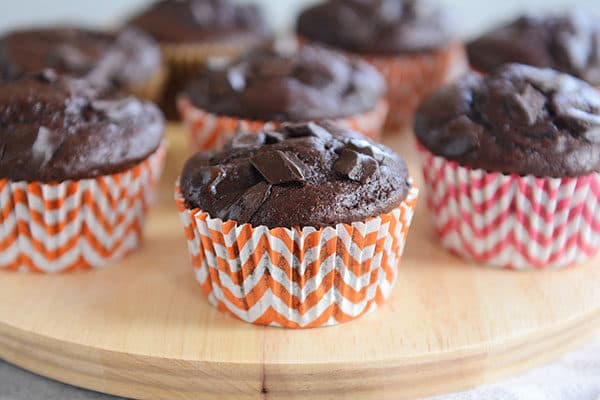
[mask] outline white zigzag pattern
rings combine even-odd
[[[311,325],[330,305],[335,304],[344,314],[353,317],[375,309],[377,305],[372,301],[379,291],[385,299],[389,296],[397,276],[396,268],[405,243],[403,228],[411,223],[413,211],[404,203],[404,216],[402,220],[400,210],[394,210],[393,215],[397,222],[394,231],[390,231],[390,224],[375,218],[365,223],[355,223],[351,225],[363,236],[377,232],[377,239],[383,239],[383,246],[376,250],[372,244],[361,251],[343,226],[324,229],[318,244],[306,251],[302,262],[277,238],[269,233],[267,227],[255,227],[252,236],[239,252],[238,258],[230,259],[227,247],[234,247],[242,226],[236,226],[227,234],[223,234],[225,246],[213,242],[206,248],[201,241],[200,236],[210,236],[209,231],[223,232],[222,221],[206,217],[205,221],[199,217],[201,213],[192,216],[188,209],[180,213],[183,225],[187,228],[192,227],[192,218],[195,218],[194,237],[188,240],[188,247],[193,257],[201,256],[201,263],[195,267],[195,275],[200,284],[210,286],[209,301],[216,305],[221,304],[239,318],[248,322],[253,322],[260,318],[270,307],[287,320],[302,326]],[[335,253],[321,261],[318,272],[301,286],[289,278],[286,273],[272,263],[269,254],[265,253],[252,272],[238,284],[232,281],[230,274],[240,272],[241,266],[250,259],[259,240],[266,236],[270,246],[283,256],[299,274],[305,274],[308,264],[318,259],[322,246],[334,238],[344,243],[354,262],[370,265],[364,273],[357,276],[347,268],[342,258]],[[330,288],[314,306],[302,313],[288,305],[268,289],[256,303],[246,309],[241,309],[230,301],[223,291],[224,287],[240,301],[245,302],[246,296],[253,290],[266,274],[285,288],[303,304],[312,293],[322,288],[326,275],[336,269],[346,285],[356,291],[366,290],[363,300],[355,304],[344,296],[337,286]],[[292,229],[286,230],[287,235],[302,249],[308,234],[316,232],[315,228],[307,227],[300,232]],[[393,274],[389,281],[381,265],[384,253]],[[217,267],[217,256],[227,262],[227,270],[223,271]],[[418,191],[413,188],[407,200],[415,199]],[[332,316],[324,325],[338,323]],[[377,281],[370,283],[373,273],[377,273]]]
[[[18,233],[15,241],[6,249],[0,253],[0,269],[16,263],[22,254],[29,257],[39,270],[49,273],[59,272],[72,265],[82,257],[90,267],[100,268],[110,261],[122,257],[123,254],[136,247],[140,239],[135,229],[129,230],[135,222],[141,230],[144,221],[145,211],[154,196],[151,189],[162,171],[163,148],[149,157],[148,163],[143,166],[138,177],[134,177],[132,170],[120,174],[120,180],[109,177],[79,180],[76,192],[67,197],[67,188],[71,181],[60,184],[41,184],[41,198],[29,191],[27,182],[8,182],[0,192],[0,209],[9,203],[13,203],[13,208],[0,225],[0,243],[6,241],[14,232],[19,223],[26,224],[30,236],[42,245],[47,252],[53,252],[77,238],[73,246],[55,260],[50,259],[37,249],[27,235]],[[96,216],[95,211],[90,205],[81,202],[84,195],[89,193],[105,221],[110,225],[112,232],[106,230]],[[88,227],[94,238],[105,250],[109,250],[108,254],[99,253],[81,232],[84,224]],[[63,204],[58,210],[45,210],[45,201],[62,200]],[[26,205],[11,200],[18,189],[26,194]],[[52,234],[47,233],[46,226],[55,226],[59,224],[65,224],[58,233]],[[34,221],[32,215],[33,210],[42,215],[43,226]],[[110,191],[106,196],[102,191],[97,179],[102,179]],[[118,199],[113,209],[110,204],[110,197]],[[69,213],[77,213],[74,219],[67,223]],[[24,263],[17,269],[28,269]]]
[[[331,304],[335,304],[347,315],[351,317],[357,317],[365,312],[366,308],[376,295],[377,285],[373,285],[369,288],[366,299],[358,304],[354,304],[350,302],[334,287],[329,290],[320,300],[317,304],[308,310],[303,314],[284,303],[280,298],[273,294],[270,289],[265,292],[259,301],[247,310],[241,309],[229,302],[218,286],[214,286],[213,298],[209,299],[214,306],[220,302],[226,306],[234,315],[243,320],[251,322],[260,318],[270,307],[286,319],[297,323],[301,328],[309,325],[323,314],[323,313]],[[322,326],[332,325],[338,323],[335,319],[331,319]]]
[[[298,269],[299,273],[303,274],[307,265],[319,259],[322,246],[315,246],[305,251],[304,262],[300,261],[286,246],[280,239],[269,234],[268,228],[264,227],[256,227],[251,237],[239,252],[237,258],[238,262],[231,264],[231,272],[237,272],[252,256],[257,244],[263,238],[267,238],[271,247],[279,249],[278,251],[288,263]],[[332,239],[336,238],[344,244],[354,260],[358,263],[373,257],[375,250],[375,245],[367,246],[361,251],[348,235],[345,229],[341,227],[334,229],[327,229],[323,232],[321,241],[323,245]],[[215,261],[214,257],[230,260],[227,248],[235,246],[237,236],[242,228],[238,227],[225,236],[225,246],[215,243],[213,245],[214,251],[210,251],[214,266]],[[378,239],[382,239],[383,232],[387,232],[388,228],[387,224],[371,223],[363,228],[357,224],[357,228],[363,236],[377,232]],[[305,227],[306,231],[299,235],[295,230],[287,230],[288,235],[303,249],[306,236],[317,230]],[[210,230],[219,231],[219,223],[215,221],[208,221],[207,223],[198,225],[199,232],[205,236],[210,236]],[[199,246],[190,249],[191,253],[196,256],[200,250]]]
[[[217,286],[217,290],[212,292],[208,296],[208,301],[212,304],[216,306],[221,302],[239,318],[249,322],[256,321],[268,308],[271,302],[276,302],[279,306],[272,307],[286,318],[289,313],[285,312],[288,307],[280,307],[284,303],[269,290],[264,296],[261,305],[255,304],[252,312],[241,310],[229,302],[223,294],[221,289]],[[315,306],[300,317],[303,320],[297,323],[301,326],[308,326],[317,318],[322,314],[323,310],[327,308],[332,300],[348,303],[343,296],[340,296],[338,292],[336,297],[326,296]],[[364,312],[367,314],[376,310],[377,306],[377,302],[372,302],[368,310],[365,311],[366,302],[371,301],[373,297],[369,291],[365,297],[364,304],[358,305],[351,304],[341,306],[342,310],[347,314],[357,316]],[[203,285],[207,282],[208,276],[208,268],[198,268],[195,273],[198,281]],[[388,297],[395,279],[391,283],[386,280],[379,282],[382,286],[378,287],[383,293],[384,298]],[[332,315],[322,326],[326,326],[335,325],[339,323]],[[270,326],[282,326],[273,321]],[[333,288],[328,293],[328,294],[337,289]],[[387,290],[387,295],[383,290]]]
[[[471,258],[496,267],[511,267],[517,269],[540,268],[558,268],[585,261],[600,247],[600,231],[594,230],[594,226],[600,227],[600,174],[594,174],[587,178],[552,178],[542,179],[529,176],[521,177],[498,174],[479,188],[472,182],[481,181],[487,173],[481,170],[474,170],[447,162],[424,151],[424,175],[428,191],[429,203],[434,215],[434,223],[441,236],[442,245],[466,258]],[[458,193],[457,186],[468,188],[466,193]],[[542,214],[550,216],[550,220],[546,221]],[[501,187],[505,189],[504,193],[498,191]],[[481,209],[487,201],[490,205]],[[437,179],[441,171],[443,178]],[[450,226],[447,232],[441,231]],[[512,236],[515,242],[508,239]],[[474,231],[469,222],[478,232]]]
[[[381,254],[371,260],[371,269],[360,276],[355,276],[351,271],[347,269],[342,259],[334,255],[329,257],[323,261],[320,267],[319,274],[307,280],[302,287],[294,281],[290,280],[282,270],[271,263],[269,255],[265,254],[257,267],[253,270],[251,274],[245,278],[241,286],[234,283],[227,272],[217,269],[213,270],[222,286],[229,287],[233,295],[241,299],[248,293],[252,291],[261,280],[266,272],[276,281],[286,288],[291,295],[303,300],[322,285],[327,274],[334,270],[340,274],[347,285],[357,291],[361,290],[365,287],[369,286],[371,277],[374,272],[381,264]],[[207,253],[207,268],[216,264]]]
[[[527,215],[534,206],[541,207],[547,215],[551,215],[555,224],[558,217],[562,222],[568,218],[574,207],[568,208],[557,212],[556,209],[560,201],[569,198],[570,204],[575,205],[583,203],[589,213],[590,207],[595,208],[597,204],[586,201],[594,194],[589,185],[577,188],[575,182],[568,182],[561,185],[560,179],[550,179],[546,190],[535,185],[528,186],[532,194],[524,194],[519,187],[519,180],[507,177],[492,184],[488,184],[481,189],[471,188],[468,195],[460,192],[458,201],[452,197],[444,199],[449,190],[443,182],[453,181],[466,182],[472,179],[459,171],[453,176],[448,168],[444,169],[444,181],[437,181],[431,169],[426,170],[430,199],[434,206],[439,206],[443,200],[447,201],[445,208],[446,213],[437,216],[438,225],[443,225],[459,211],[472,215],[470,209],[482,207],[485,202],[495,201],[495,206],[487,209],[482,213],[473,216],[473,221],[476,225],[477,229],[481,229],[499,215],[502,211],[512,207]],[[539,224],[539,231],[547,231],[549,227],[545,225],[544,219],[537,216],[531,223]],[[501,187],[508,187],[507,193],[495,199],[497,189]],[[558,196],[553,199],[549,196],[549,192],[558,192]],[[478,170],[473,173],[474,179],[480,179]],[[434,165],[440,170],[443,166]]]

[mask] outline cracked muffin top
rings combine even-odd
[[[0,178],[7,178],[13,181],[57,182],[90,178],[121,172],[144,160],[157,149],[163,138],[164,119],[155,105],[130,97],[125,97],[94,86],[88,81],[59,76],[51,69],[40,73],[11,81],[0,82]]]
[[[194,105],[211,113],[255,120],[304,122],[312,120],[341,118],[351,116],[372,110],[383,97],[385,90],[385,83],[382,76],[369,64],[320,47],[305,46],[294,52],[285,54],[274,50],[253,53],[229,64],[216,66],[208,65],[184,92]]]
[[[518,64],[507,64],[488,76],[469,74],[454,84],[438,91],[425,100],[418,109],[414,125],[416,135],[421,143],[434,154],[457,162],[468,167],[500,172],[543,177],[572,177],[600,171],[600,93],[587,83],[572,76],[549,69],[544,69]]]
[[[384,146],[376,144],[353,132],[327,123],[307,123],[303,124],[287,124],[280,129],[236,136],[223,150],[198,153],[186,162],[180,180],[180,189],[188,209],[198,208],[208,213],[211,217],[270,227],[323,227],[360,221],[392,211],[406,198],[411,186],[406,166],[400,157]]]
[[[313,41],[352,52],[364,54],[391,55],[434,50],[445,47],[454,39],[453,28],[447,13],[437,3],[427,0],[329,0],[309,8],[302,12],[298,19],[296,30],[299,35]]]
[[[576,11],[571,13],[540,15],[526,15],[487,33],[468,44],[467,48],[470,61],[474,67],[484,72],[489,72],[505,63],[520,63],[538,67],[551,68],[576,76],[594,85],[600,85],[600,17]]]

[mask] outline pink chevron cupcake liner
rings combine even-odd
[[[162,144],[157,151],[137,165],[123,172],[91,179],[53,183],[48,183],[0,180],[0,270],[9,270],[45,273],[58,273],[79,269],[100,268],[132,251],[140,241],[146,213],[153,199],[154,189],[160,178],[164,162],[165,148]]]
[[[200,209],[187,210],[178,188],[175,196],[183,225],[197,280],[210,303],[244,321],[255,324],[294,328],[305,328],[332,325],[348,321],[374,310],[389,297],[397,277],[397,272],[416,204],[418,190],[413,188],[403,203],[392,212],[364,221],[317,229],[312,227],[296,228],[270,228],[212,218]]]
[[[281,126],[281,122],[243,119],[214,114],[194,106],[190,100],[184,96],[179,96],[177,103],[178,109],[182,120],[189,133],[192,150],[197,151],[220,149],[238,133],[252,133],[267,129],[277,128]],[[388,106],[386,100],[381,100],[372,110],[354,116],[331,120],[342,127],[356,131],[372,139],[378,139],[388,112]]]
[[[437,156],[420,146],[420,151],[423,157],[423,170],[427,191],[427,203],[433,215],[434,227],[443,247],[458,255],[490,266],[521,270],[530,269],[556,269],[582,263],[594,256],[600,249],[600,173],[595,173],[579,177],[551,178],[511,175],[469,168]]]

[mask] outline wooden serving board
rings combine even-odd
[[[549,360],[591,336],[600,324],[600,258],[588,264],[564,271],[543,273],[499,271],[472,265],[442,251],[432,235],[423,197],[420,202],[397,283],[389,303],[375,313],[345,325],[309,330],[290,330],[252,326],[216,311],[208,304],[195,283],[181,227],[172,197],[173,183],[186,156],[185,136],[179,128],[170,128],[169,136],[172,146],[159,201],[150,216],[145,241],[141,249],[122,262],[100,271],[49,276],[0,272],[0,357],[27,369],[58,380],[107,393],[143,399],[408,399],[479,385]],[[407,159],[415,177],[419,178],[415,147],[409,134],[384,140]]]

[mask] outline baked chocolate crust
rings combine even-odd
[[[423,102],[417,112],[414,127],[419,141],[433,153],[463,165],[484,170],[544,177],[574,177],[600,171],[600,93],[586,82],[551,69],[543,69],[517,64],[508,64],[487,76],[470,74],[455,84],[439,90]]]
[[[406,166],[400,157],[384,146],[376,144],[355,133],[324,123],[290,124],[278,130],[242,135],[233,139],[225,149],[217,152],[200,152],[187,161],[180,179],[181,192],[189,209],[200,208],[212,217],[236,221],[240,224],[249,223],[254,226],[265,225],[270,228],[311,226],[322,227],[365,220],[391,211],[405,199],[411,186]]]
[[[58,76],[51,69],[42,73],[12,81],[0,82],[0,177],[16,181],[61,182],[67,180],[78,180],[121,172],[144,160],[157,149],[163,138],[164,121],[161,113],[153,104],[107,92],[93,86],[87,81]]]
[[[323,119],[343,118],[372,110],[383,97],[385,90],[385,81],[375,68],[360,60],[350,58],[324,48],[312,46],[305,46],[292,54],[280,54],[274,51],[255,52],[230,64],[217,68],[206,67],[197,79],[191,83],[184,93],[196,106],[212,113],[248,119],[274,121],[291,121],[298,122]]]

